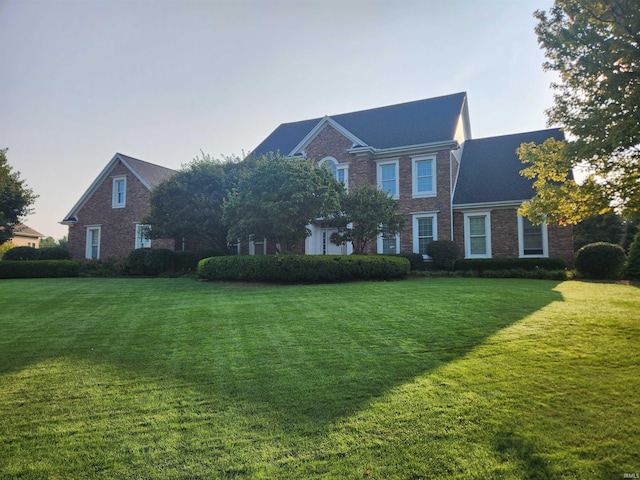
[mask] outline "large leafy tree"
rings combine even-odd
[[[372,185],[363,185],[352,189],[349,193],[344,194],[341,201],[342,219],[347,226],[342,229],[341,241],[351,241],[356,254],[366,253],[369,245],[377,240],[379,234],[392,237],[398,234],[404,227],[406,219],[402,214],[398,213],[398,203],[385,192]]]
[[[247,165],[235,156],[217,160],[203,153],[202,158],[197,157],[171,177],[152,190],[150,211],[143,221],[151,227],[149,233],[152,238],[170,238],[180,241],[184,238],[201,248],[221,253],[228,253],[227,236],[227,227],[222,223],[223,200],[239,179],[240,172]]]
[[[255,167],[249,170],[225,201],[224,210],[224,221],[229,229],[227,238],[230,242],[251,237],[260,239],[265,238],[273,240],[278,244],[282,253],[290,253],[296,244],[305,239],[310,233],[307,226],[318,218],[334,216],[339,208],[339,198],[344,186],[335,180],[328,169],[315,167],[311,160],[300,158],[288,158],[272,153],[257,159]]]
[[[32,211],[30,207],[34,202],[37,197],[30,188],[26,186],[25,181],[20,178],[19,172],[14,172],[8,162],[6,154],[8,149],[0,149],[0,245],[12,238],[14,227],[20,222],[23,217],[27,215]]]
[[[554,104],[547,112],[549,124],[561,126],[567,134],[568,141],[558,143],[550,139],[541,146],[523,145],[519,152],[522,160],[530,165],[522,174],[536,180],[536,196],[521,209],[530,219],[540,221],[545,215],[549,221],[562,224],[574,224],[594,214],[602,214],[613,209],[624,210],[628,216],[640,212],[640,11],[637,0],[557,0],[549,12],[538,11],[534,14],[538,21],[536,33],[547,58],[544,69],[559,73],[560,81],[551,86],[555,90]],[[590,177],[581,185],[573,181],[570,172],[575,167],[585,168]]]

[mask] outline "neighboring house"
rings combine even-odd
[[[14,246],[26,246],[30,247],[39,248],[40,240],[45,236],[31,228],[21,223],[14,227],[13,232],[13,237],[8,241]]]
[[[174,250],[174,241],[165,239],[151,240],[145,237],[142,219],[149,211],[151,189],[174,174],[173,170],[117,153],[115,155],[60,224],[69,225],[68,244],[71,259],[92,259],[125,258],[133,249],[145,247],[169,248]]]
[[[516,155],[516,149],[523,141],[540,143],[549,137],[563,138],[562,133],[556,129],[475,140],[471,139],[468,105],[466,92],[452,95],[280,125],[251,153],[259,155],[272,151],[291,157],[308,157],[319,165],[328,165],[348,190],[357,185],[374,184],[397,199],[400,211],[407,217],[407,225],[401,234],[393,238],[380,238],[374,250],[378,253],[416,252],[427,258],[425,250],[427,243],[436,240],[453,240],[459,245],[460,255],[467,258],[516,257],[562,257],[571,264],[573,258],[572,229],[568,227],[534,226],[517,214],[518,207],[535,194],[531,182],[518,174],[524,167]],[[311,236],[305,241],[304,252],[308,254],[335,254],[350,253],[350,246],[339,246],[330,241],[335,229],[310,224]],[[254,254],[271,251],[267,239],[257,245],[252,243],[240,251]]]

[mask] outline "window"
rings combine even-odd
[[[413,197],[421,197],[436,196],[436,177],[435,164],[436,166],[435,156],[425,156],[412,158],[412,192]]]
[[[437,239],[437,218],[436,214],[414,214],[413,219],[413,251],[422,255],[424,259],[429,258],[426,252],[426,248],[429,243]]]
[[[377,252],[381,254],[385,254],[394,255],[400,253],[400,249],[399,242],[400,244],[400,239],[399,235],[380,235],[378,238]]]
[[[100,244],[101,228],[98,226],[94,227],[87,227],[86,248],[86,255],[85,255],[87,259],[100,259]]]
[[[399,160],[394,160],[378,164],[377,169],[378,185],[379,189],[386,192],[395,199],[399,199],[399,179],[398,170]]]
[[[534,225],[525,217],[518,216],[519,250],[520,257],[548,257],[547,227],[546,224]]]
[[[481,212],[477,213],[469,213],[464,215],[465,229],[465,258],[491,258],[490,222],[490,216],[489,212]]]
[[[254,240],[251,236],[249,246],[249,255],[266,255],[266,239]]]
[[[320,161],[319,166],[325,166],[331,170],[333,176],[336,180],[344,185],[347,190],[348,188],[348,165],[343,164],[339,164],[335,158],[331,157],[326,157]]]
[[[122,208],[126,206],[126,176],[121,176],[113,178],[112,201],[112,208]]]
[[[135,243],[135,249],[144,248],[151,248],[151,240],[149,236],[150,225],[136,224]]]

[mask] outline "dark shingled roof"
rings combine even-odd
[[[379,149],[393,148],[453,140],[458,119],[463,110],[466,99],[466,93],[462,92],[445,96],[338,115],[329,117],[371,147]],[[314,119],[282,124],[251,152],[258,155],[271,151],[288,155],[323,118]]]
[[[558,140],[564,139],[563,133],[557,128],[538,131],[480,139],[467,140],[464,145],[460,169],[454,196],[453,205],[460,205],[512,201],[519,201],[531,199],[535,193],[532,187],[533,181],[518,174],[525,166],[516,154],[516,150],[521,143],[533,142],[539,144],[552,137]]]
[[[118,153],[117,155],[123,160],[128,163],[130,167],[134,169],[138,174],[142,178],[153,188],[176,173],[174,170],[158,165],[147,162]]]

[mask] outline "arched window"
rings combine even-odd
[[[337,160],[333,157],[325,157],[319,162],[319,166],[329,168],[332,173],[333,177],[340,183],[344,184],[345,188],[348,188],[348,165],[344,164],[339,164]]]

